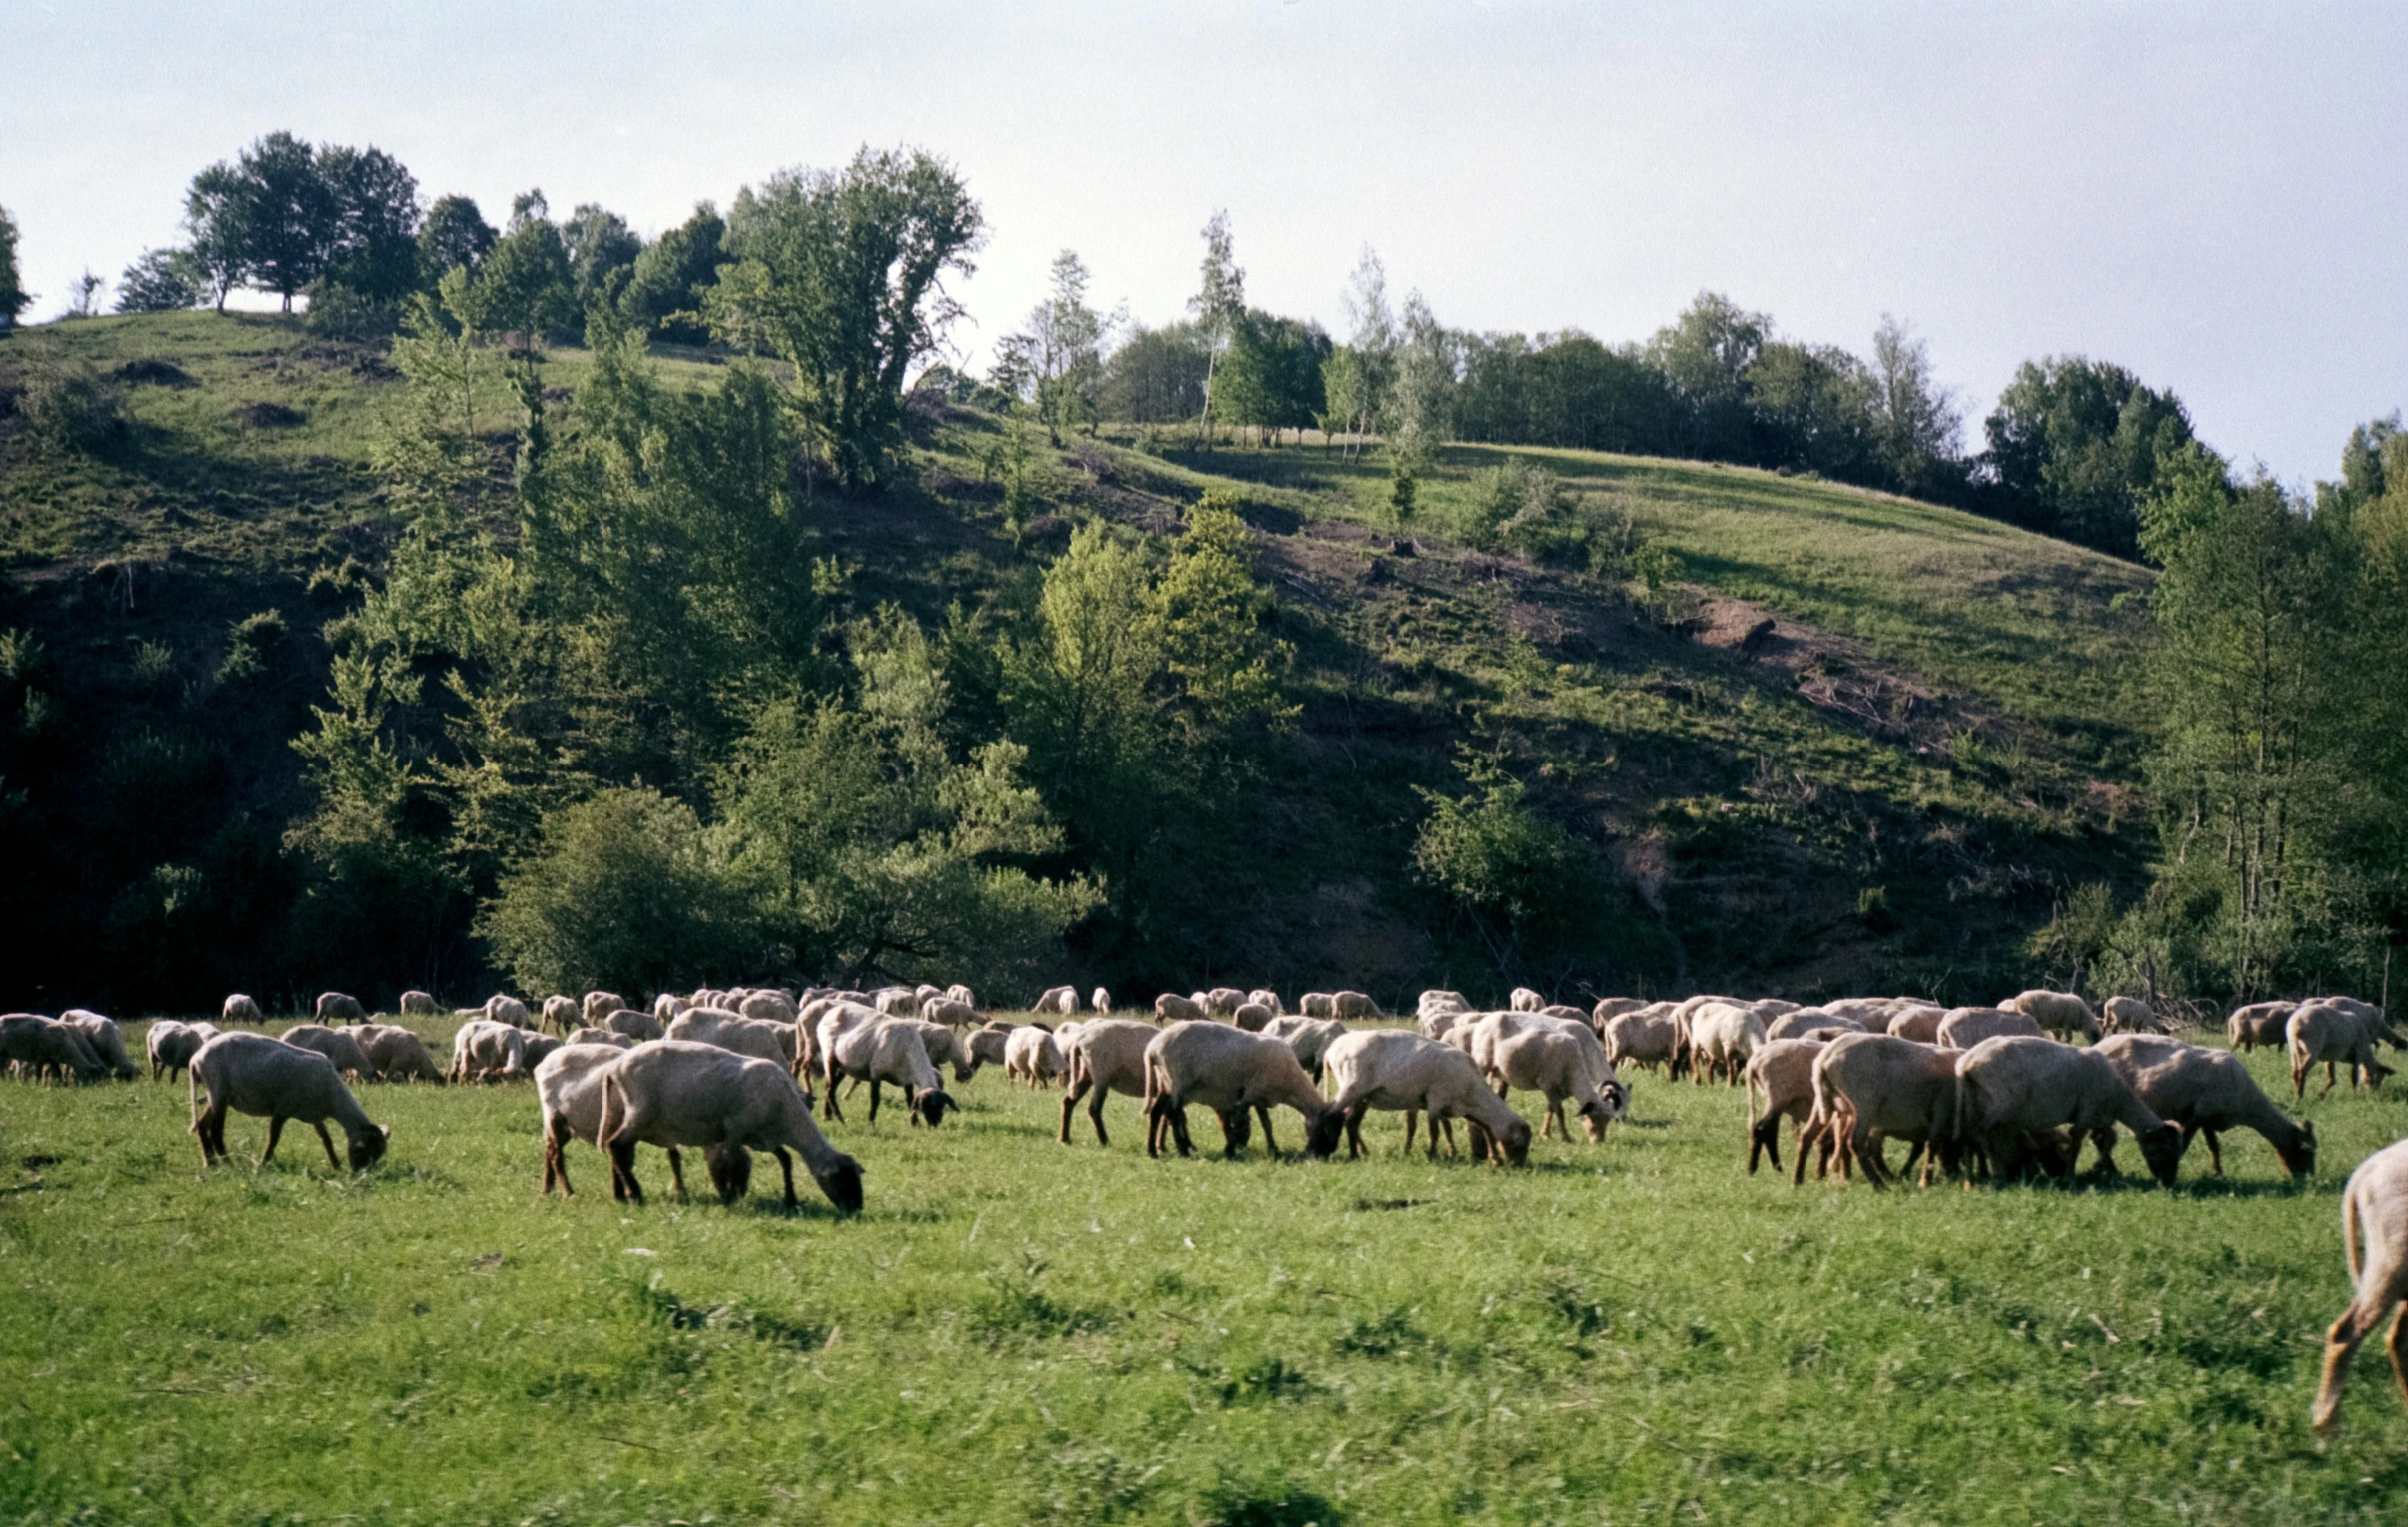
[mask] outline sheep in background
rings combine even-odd
[[[598,1025],[639,1042],[665,1037],[666,1025],[655,1016],[633,1009],[622,1009],[608,1015]],[[678,1013],[691,1009],[680,1007]]]
[[[822,1106],[829,1119],[842,1119],[837,1099],[838,1082],[850,1078],[868,1081],[871,1086],[870,1121],[874,1124],[880,1104],[882,1084],[892,1083],[904,1091],[913,1122],[937,1127],[948,1109],[958,1109],[958,1103],[943,1091],[941,1077],[929,1057],[917,1022],[888,1019],[837,1030],[823,1057],[828,1090]]]
[[[1037,1000],[1031,1009],[1038,1014],[1073,1016],[1079,1012],[1078,996],[1074,986],[1060,985],[1046,990]]]
[[[1324,1072],[1324,1056],[1329,1045],[1350,1031],[1336,1020],[1277,1015],[1270,1018],[1260,1031],[1265,1036],[1287,1042],[1295,1052],[1299,1062],[1318,1084]]]
[[[1050,1087],[1052,1080],[1067,1068],[1065,1056],[1053,1033],[1042,1024],[1033,1024],[1009,1031],[1003,1046],[1006,1076],[1033,1088]]]
[[[416,990],[402,992],[397,1004],[398,1015],[430,1017],[438,1016],[441,1010],[434,996],[428,992]]]
[[[1627,1063],[1645,1068],[1664,1067],[1668,1077],[1678,1077],[1685,1068],[1683,1040],[1679,1024],[1671,1012],[1638,1011],[1619,1014],[1607,1020],[1600,1040],[1610,1061],[1617,1066]]]
[[[1245,1002],[1235,1007],[1229,1015],[1231,1025],[1251,1033],[1261,1033],[1273,1019],[1274,1015],[1270,1009],[1260,1004]]]
[[[663,1027],[691,1004],[687,998],[673,993],[661,993],[656,998],[649,1013]]]
[[[259,1165],[270,1164],[286,1121],[311,1123],[318,1133],[332,1167],[341,1171],[325,1124],[332,1119],[346,1131],[350,1169],[357,1173],[376,1163],[387,1151],[390,1132],[373,1124],[325,1056],[283,1041],[245,1032],[227,1032],[213,1038],[194,1056],[189,1073],[193,1113],[192,1129],[203,1150],[205,1167],[228,1158],[223,1126],[229,1110],[270,1118],[269,1134]]]
[[[1384,1013],[1375,1000],[1367,994],[1357,991],[1339,991],[1332,996],[1332,1011],[1326,1014],[1306,1014],[1318,1016],[1330,1016],[1342,1020],[1353,1021],[1383,1017]]]
[[[1299,1011],[1302,1015],[1310,1017],[1333,1018],[1338,1017],[1335,995],[1331,993],[1307,992],[1300,998]]]
[[[1734,1085],[1740,1084],[1746,1060],[1767,1041],[1764,1024],[1751,1008],[1737,1004],[1709,1001],[1692,1010],[1688,1020],[1688,1046],[1693,1054],[1692,1081],[1720,1078]]]
[[[604,1107],[598,1132],[611,1154],[614,1180],[635,1203],[643,1198],[633,1174],[634,1144],[700,1145],[773,1152],[785,1175],[785,1206],[798,1207],[791,1171],[792,1154],[798,1154],[826,1197],[844,1214],[858,1213],[863,1201],[860,1163],[830,1145],[811,1118],[811,1103],[790,1075],[776,1065],[708,1047],[664,1041],[627,1051],[603,1072]]]
[[[1323,1052],[1326,1072],[1337,1090],[1333,1106],[1343,1117],[1351,1154],[1362,1154],[1360,1123],[1365,1112],[1374,1109],[1406,1112],[1408,1153],[1417,1114],[1427,1112],[1430,1119],[1428,1155],[1435,1160],[1441,1122],[1461,1116],[1471,1128],[1475,1150],[1496,1164],[1522,1165],[1527,1159],[1532,1130],[1488,1085],[1465,1052],[1409,1031],[1391,1029],[1350,1032]]]
[[[2099,1035],[2099,1024],[2089,1004],[2077,994],[2028,989],[2000,1006],[2004,1010],[2019,1013],[2034,1020],[2044,1032],[2070,1040],[2075,1037],[2094,1042]]]
[[[1760,1157],[1769,1156],[1775,1169],[1779,1171],[1779,1122],[1786,1116],[1794,1122],[1794,1138],[1802,1142],[1814,1105],[1813,1070],[1815,1060],[1827,1046],[1823,1041],[1775,1037],[1749,1058],[1743,1072],[1753,1113],[1747,1169],[1751,1175],[1758,1170]],[[1757,1099],[1762,1092],[1761,1112]]]
[[[1882,1033],[1924,1044],[1938,1044],[1938,1029],[1948,1013],[1942,1009],[1923,1004],[1894,1009],[1889,1015]]]
[[[1277,992],[1267,988],[1251,990],[1246,999],[1249,1003],[1265,1007],[1276,1017],[1285,1014],[1285,1008]]]
[[[998,1022],[990,1022],[968,1033],[966,1041],[969,1052],[978,1064],[989,1064],[1003,1067],[1008,1078],[1014,1075],[1009,1064],[1008,1046],[1011,1035],[1018,1030],[1011,1025]]]
[[[20,1013],[0,1017],[0,1065],[19,1066],[27,1077],[47,1075],[80,1081],[98,1081],[110,1073],[78,1029],[46,1016]]]
[[[747,993],[734,1010],[749,1020],[793,1026],[798,1018],[798,1006],[785,992],[777,990],[760,990]],[[926,1005],[923,1001],[921,1015],[925,1015]]]
[[[146,1044],[153,1081],[161,1080],[162,1074],[177,1075],[189,1066],[191,1059],[208,1040],[221,1032],[215,1025],[206,1022],[190,1023],[163,1019],[152,1022],[146,1035]]]
[[[1107,988],[1098,985],[1090,994],[1090,1010],[1099,1015],[1109,1016],[1113,1010],[1111,995]]]
[[[2329,1093],[2335,1084],[2335,1063],[2349,1063],[2353,1090],[2363,1082],[2371,1090],[2378,1089],[2383,1078],[2394,1073],[2375,1059],[2375,1041],[2364,1024],[2348,1011],[2319,1001],[2301,1004],[2289,1017],[2285,1031],[2295,1096],[2303,1098],[2305,1078],[2319,1061],[2326,1066],[2326,1081],[2319,1098]]]
[[[501,1077],[505,1080],[525,1073],[526,1032],[511,1025],[476,1019],[464,1024],[454,1035],[452,1064],[447,1078],[455,1085]]]
[[[975,1009],[977,1003],[972,989],[963,984],[955,983],[947,988],[946,993],[947,998]]]
[[[917,990],[913,987],[891,986],[872,993],[871,1005],[884,1016],[917,1016],[921,1003]]]
[[[1816,1032],[1866,1032],[1865,1026],[1853,1020],[1836,1016],[1821,1008],[1807,1007],[1797,1009],[1774,1019],[1767,1024],[1766,1033],[1768,1041],[1803,1038]]]
[[[1963,1007],[1949,1011],[1935,1027],[1935,1041],[1942,1048],[1968,1050],[1989,1039],[2003,1037],[2044,1037],[2042,1027],[2035,1018],[2019,1012],[1995,1008]]]
[[[1592,1026],[1603,1035],[1604,1026],[1616,1017],[1648,1008],[1651,1004],[1642,999],[1625,997],[1603,998],[1595,1003],[1588,1016]]]
[[[282,1042],[322,1054],[342,1073],[362,1082],[377,1080],[379,1073],[355,1037],[348,1032],[317,1024],[297,1024],[280,1036]]]
[[[344,993],[330,991],[319,994],[314,1007],[314,1016],[320,1024],[328,1024],[365,1021],[367,1015],[362,1005],[356,998]]]
[[[604,1028],[584,1027],[568,1036],[563,1048],[583,1045],[606,1047],[623,1051],[632,1048],[637,1041],[624,1034]]]
[[[1149,1122],[1148,1155],[1158,1155],[1161,1145],[1174,1142],[1181,1157],[1193,1154],[1185,1110],[1198,1104],[1212,1110],[1222,1122],[1226,1155],[1234,1157],[1251,1137],[1250,1111],[1261,1117],[1267,1149],[1278,1154],[1268,1109],[1277,1104],[1295,1109],[1306,1120],[1306,1153],[1321,1159],[1334,1153],[1344,1126],[1344,1114],[1323,1099],[1287,1043],[1212,1021],[1177,1023],[1158,1032],[1146,1050],[1146,1110]]]
[[[923,1005],[919,1016],[924,1020],[941,1024],[950,1028],[968,1028],[976,1026],[980,1021],[978,1013],[969,1005],[946,996],[941,996]]]
[[[1519,1012],[1538,1012],[1547,1004],[1543,995],[1535,990],[1525,987],[1517,987],[1512,992],[1509,999],[1509,1010]]]
[[[527,1005],[518,998],[497,992],[486,1001],[484,1010],[487,1021],[523,1030],[532,1030],[533,1026]]]
[[[442,1085],[444,1073],[436,1065],[420,1037],[410,1029],[396,1025],[369,1023],[349,1032],[373,1069],[370,1079],[391,1082],[422,1080]]]
[[[667,1026],[664,1038],[683,1042],[707,1044],[783,1065],[790,1071],[797,1069],[800,1060],[798,1028],[791,1022],[751,1018],[724,1008],[690,1008]]]
[[[1207,1015],[1200,1005],[1188,998],[1171,993],[1165,993],[1157,997],[1154,1007],[1157,1024],[1165,1026],[1173,1022],[1199,1020]]]
[[[1080,1025],[1075,1033],[1059,1032],[1055,1037],[1065,1059],[1067,1084],[1060,1117],[1059,1143],[1070,1145],[1073,1112],[1085,1100],[1099,1146],[1109,1147],[1102,1111],[1108,1096],[1115,1093],[1143,1099],[1147,1091],[1146,1048],[1162,1029],[1140,1022],[1122,1019],[1096,1019]]]
[[[1467,1012],[1471,1010],[1468,1000],[1459,992],[1438,988],[1421,991],[1416,1004],[1416,1019],[1423,1020],[1442,1014]]]
[[[2310,1416],[2317,1431],[2329,1434],[2337,1424],[2345,1378],[2355,1351],[2386,1313],[2394,1316],[2387,1346],[2403,1398],[2408,1400],[2408,1310],[2401,1307],[2408,1302],[2408,1140],[2374,1153],[2353,1172],[2344,1191],[2342,1208],[2345,1257],[2355,1292],[2353,1300],[2328,1333],[2320,1383]]]
[[[256,1001],[248,994],[236,993],[226,997],[221,1007],[220,1023],[258,1023],[262,1021],[261,1011]]]
[[[565,1034],[583,1025],[585,1010],[576,999],[558,993],[545,999],[540,1008],[540,1024],[544,1030],[554,1030]]]
[[[1541,1138],[1551,1123],[1569,1144],[1571,1138],[1563,1104],[1571,1100],[1592,1143],[1604,1140],[1607,1124],[1627,1116],[1627,1090],[1613,1075],[1597,1039],[1584,1021],[1574,1026],[1554,1029],[1532,1028],[1498,1037],[1490,1053],[1489,1068],[1506,1090],[1517,1088],[1539,1091],[1545,1099]]]
[[[130,1060],[119,1025],[108,1017],[82,1009],[70,1009],[60,1015],[59,1020],[82,1034],[97,1058],[120,1080],[130,1081],[137,1078],[139,1071]]]
[[[2101,1005],[2101,1025],[2107,1033],[2159,1033],[2164,1031],[2153,1008],[2140,999],[2118,995],[2107,997]]]

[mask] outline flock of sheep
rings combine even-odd
[[[464,1082],[532,1078],[541,1107],[545,1191],[570,1192],[566,1146],[584,1139],[609,1157],[614,1196],[640,1203],[635,1146],[661,1146],[683,1194],[682,1148],[698,1148],[723,1201],[748,1192],[753,1152],[773,1154],[794,1207],[794,1157],[842,1212],[863,1206],[861,1164],[829,1143],[814,1115],[841,1121],[840,1089],[869,1085],[871,1120],[893,1085],[915,1125],[937,1126],[958,1105],[944,1086],[991,1064],[1027,1086],[1063,1085],[1058,1139],[1067,1146],[1082,1102],[1099,1145],[1109,1096],[1140,1099],[1150,1154],[1192,1152],[1187,1110],[1210,1109],[1233,1156],[1260,1126],[1274,1153],[1273,1108],[1299,1114],[1308,1155],[1360,1154],[1366,1112],[1403,1111],[1407,1151],[1425,1114],[1430,1156],[1461,1120],[1473,1156],[1509,1167],[1526,1162],[1533,1129],[1506,1101],[1516,1088],[1541,1095],[1541,1127],[1571,1139],[1568,1105],[1593,1143],[1630,1110],[1623,1067],[1748,1088],[1748,1171],[1779,1157],[1781,1121],[1793,1123],[1795,1183],[1808,1164],[1888,1185],[1887,1141],[1912,1147],[1902,1171],[2007,1179],[2039,1171],[2070,1178],[2086,1142],[2111,1173],[2117,1125],[2130,1132],[2151,1174],[2170,1187],[2192,1138],[2203,1134],[2220,1175],[2222,1132],[2256,1129],[2295,1177],[2314,1171],[2315,1130],[2278,1109],[2233,1053],[2172,1038],[2144,1003],[2031,990],[1997,1006],[1947,1009],[1913,998],[1857,998],[1812,1005],[1707,996],[1666,1003],[1610,997],[1585,1012],[1519,989],[1505,1011],[1477,1011],[1456,991],[1422,992],[1412,1026],[1348,1026],[1386,1016],[1363,992],[1308,993],[1290,1015],[1276,992],[1227,988],[1157,998],[1149,1021],[1114,1016],[1107,991],[1048,990],[1024,1023],[982,1018],[972,993],[960,985],[853,990],[732,989],[661,995],[645,1010],[603,990],[530,1006],[506,994],[465,1010],[445,1068],[406,1025],[374,1023],[352,996],[324,993],[311,1021],[273,1038],[242,1028],[263,1018],[252,997],[228,996],[218,1024],[153,1021],[146,1038],[153,1078],[189,1070],[195,1132],[207,1164],[224,1159],[228,1111],[268,1118],[267,1163],[288,1121],[310,1123],[340,1170],[329,1125],[343,1129],[353,1171],[381,1159],[391,1132],[373,1123],[344,1080]],[[2381,1316],[2397,1311],[2387,1347],[2408,1397],[2408,1140],[2361,1164],[2345,1191],[2345,1230],[2357,1298],[2331,1330],[2314,1423],[2332,1427],[2348,1361]],[[2243,1006],[2227,1023],[2233,1050],[2282,1043],[2298,1097],[2316,1064],[2372,1088],[2390,1073],[2375,1048],[2404,1042],[2378,1007],[2338,997]],[[83,1080],[137,1076],[117,1023],[96,1013],[0,1016],[0,1058],[21,1074]],[[401,1017],[441,1016],[430,994],[404,993]]]

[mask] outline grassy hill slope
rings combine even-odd
[[[1388,998],[1430,981],[1484,993],[1529,978],[1565,991],[1739,985],[1800,995],[1885,985],[1988,998],[2025,976],[2019,942],[2066,884],[2136,876],[2147,833],[2134,816],[2131,670],[2145,570],[1955,512],[1837,486],[1719,466],[1565,453],[1450,447],[1425,482],[1410,539],[1385,526],[1386,469],[1323,445],[1194,449],[1186,438],[1031,439],[1038,515],[1013,534],[995,467],[1006,427],[969,409],[918,411],[918,484],[875,500],[819,499],[819,538],[850,567],[855,608],[893,601],[932,621],[951,603],[1002,609],[1088,516],[1163,535],[1207,485],[1241,493],[1297,659],[1299,726],[1241,840],[1248,890],[1219,943],[1170,967],[1081,970],[1132,987],[1214,980],[1360,984]],[[12,1004],[104,1002],[177,873],[235,874],[262,904],[292,890],[280,832],[303,804],[290,739],[323,689],[322,622],[342,608],[346,580],[375,574],[395,532],[368,462],[392,372],[380,355],[267,316],[190,314],[53,325],[0,343],[0,631],[23,631],[0,703],[19,708],[1,910],[14,932]],[[1528,783],[1540,807],[1595,847],[1620,889],[1582,950],[1540,969],[1500,951],[1409,867],[1425,789],[1460,790],[1455,751],[1467,743]],[[1679,583],[1645,597],[1618,576],[1469,548],[1451,533],[1509,458],[1559,474],[1583,527],[1671,552]],[[124,387],[129,430],[93,455],[59,454],[32,438],[33,377],[84,365]],[[341,951],[253,948],[230,932],[223,984],[297,991],[339,982]],[[227,666],[239,622],[269,610],[285,634],[259,664]],[[574,392],[586,360],[560,349],[545,374],[556,398]],[[507,416],[498,368],[488,379],[499,465]],[[473,991],[485,972],[437,969],[426,982]],[[710,358],[683,355],[660,364],[702,381]]]

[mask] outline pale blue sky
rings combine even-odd
[[[499,221],[514,190],[540,184],[557,213],[595,199],[652,232],[782,166],[841,162],[859,143],[926,145],[963,169],[993,228],[957,339],[975,357],[1027,310],[1056,249],[1078,248],[1106,305],[1124,298],[1142,321],[1171,319],[1193,283],[1203,219],[1227,206],[1255,303],[1339,326],[1338,290],[1365,241],[1451,325],[1483,329],[1583,328],[1610,342],[1644,337],[1705,287],[1774,315],[1787,335],[1864,348],[1883,311],[1914,323],[1975,423],[2021,359],[2074,350],[2115,360],[2182,394],[2211,443],[2296,483],[2331,474],[2350,425],[2408,402],[2407,5],[1345,4],[1324,0],[1119,5],[420,3],[373,16],[366,6],[8,2],[8,84],[0,93],[0,200],[18,216],[35,318],[52,314],[84,265],[112,277],[145,245],[170,242],[191,173],[271,128],[394,151],[429,193],[469,192]]]

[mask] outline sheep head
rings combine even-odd
[[[1324,1109],[1309,1121],[1306,1150],[1311,1157],[1325,1159],[1334,1155],[1343,1137],[1346,1120],[1345,1110],[1332,1106]]]
[[[711,1180],[723,1204],[732,1205],[745,1196],[749,1189],[753,1163],[750,1151],[742,1145],[728,1144],[707,1147],[704,1152],[706,1165]]]
[[[2296,1124],[2296,1132],[2289,1140],[2273,1140],[2274,1149],[2288,1171],[2295,1177],[2304,1177],[2314,1174],[2317,1144],[2312,1122],[2301,1121]]]
[[[838,1154],[830,1164],[823,1168],[813,1168],[814,1179],[832,1204],[846,1215],[858,1214],[863,1206],[862,1169],[855,1159],[845,1154]]]
[[[363,1171],[376,1163],[386,1153],[391,1132],[390,1127],[371,1126],[350,1132],[347,1142],[350,1167],[355,1172]]]
[[[912,1107],[918,1118],[931,1128],[936,1127],[941,1121],[947,1110],[959,1111],[960,1104],[939,1088],[930,1088],[920,1092],[913,1100]]]
[[[2172,1187],[2175,1183],[2182,1152],[2183,1141],[2180,1126],[2167,1122],[2137,1135],[2142,1154],[2152,1173],[2164,1187]]]

